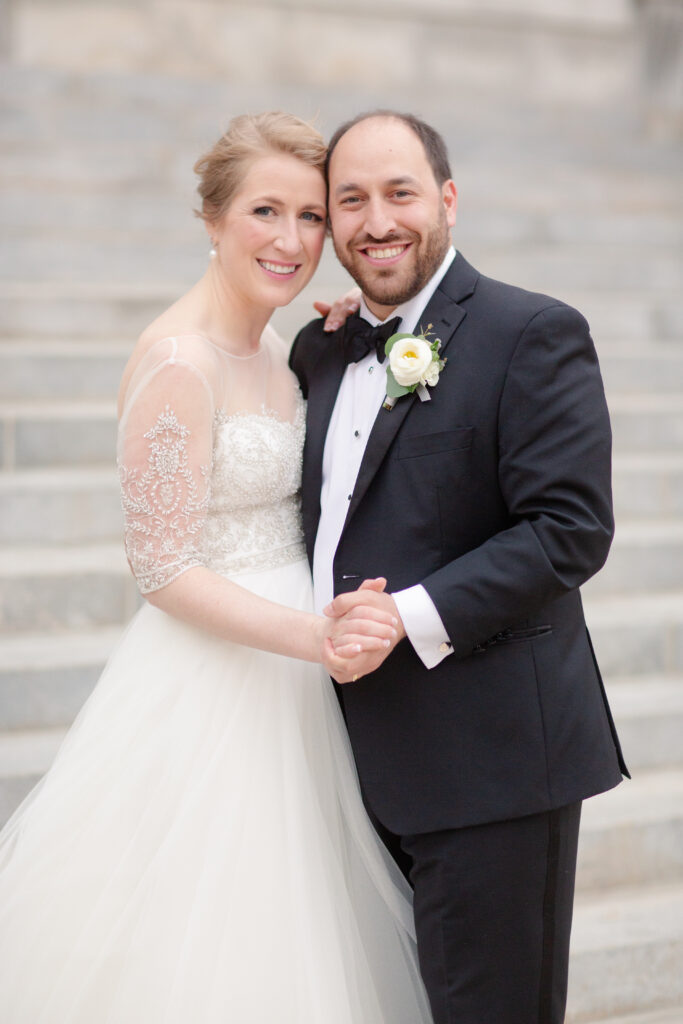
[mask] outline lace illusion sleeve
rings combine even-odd
[[[125,407],[119,430],[118,465],[124,516],[126,553],[142,595],[166,586],[190,568],[202,565],[201,538],[210,500],[214,407],[211,388],[201,370],[190,363],[173,358],[159,364],[138,387]]]

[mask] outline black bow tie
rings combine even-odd
[[[372,351],[376,350],[378,360],[381,364],[385,358],[385,343],[396,332],[402,317],[395,317],[391,320],[374,327],[356,313],[346,320],[343,347],[346,363],[358,362]]]

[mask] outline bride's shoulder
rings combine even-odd
[[[215,349],[211,342],[201,334],[183,329],[169,332],[160,323],[156,322],[142,332],[135,345],[123,373],[119,395],[119,407],[123,405],[128,395],[142,384],[158,377],[160,371],[168,371],[175,367],[181,374],[185,371],[201,379],[203,384],[211,386],[220,370]]]

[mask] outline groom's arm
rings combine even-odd
[[[611,497],[611,429],[596,354],[585,319],[570,307],[557,304],[538,313],[523,331],[509,364],[499,406],[498,439],[498,481],[508,509],[510,526],[421,581],[439,613],[457,656],[468,655],[474,647],[513,623],[532,617],[541,607],[580,586],[604,565],[614,532]]]

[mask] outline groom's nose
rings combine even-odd
[[[379,199],[369,202],[366,208],[366,215],[364,227],[365,232],[374,239],[378,241],[383,241],[391,232],[395,231],[396,223],[393,210],[390,205]]]

